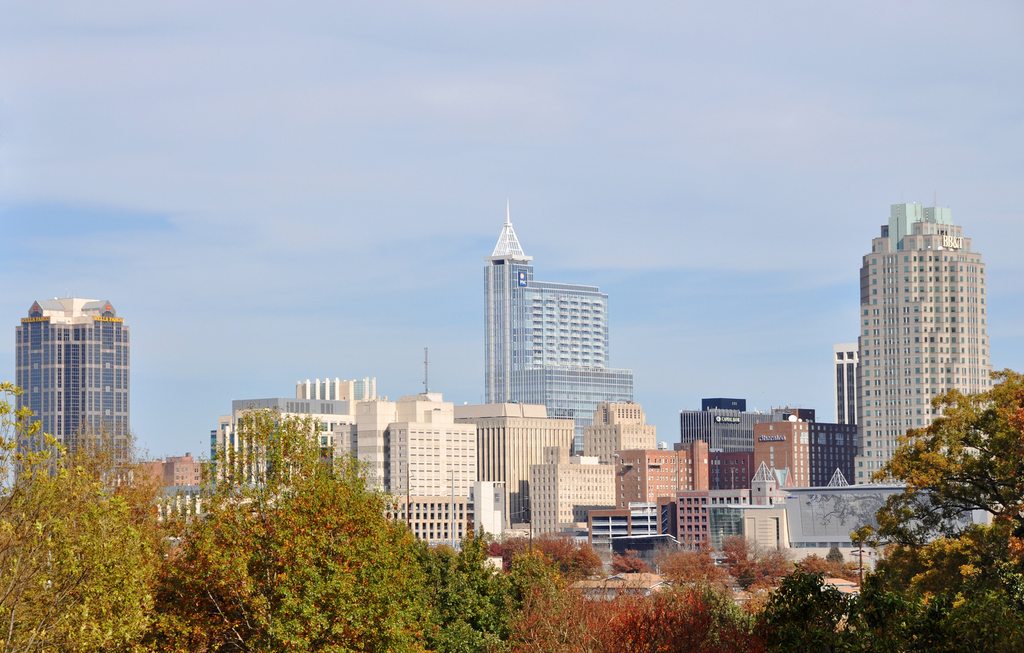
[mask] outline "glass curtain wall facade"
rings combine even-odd
[[[496,246],[485,266],[485,403],[534,403],[546,405],[549,417],[574,419],[576,426],[575,451],[581,451],[583,429],[590,424],[598,404],[603,401],[624,402],[633,400],[633,375],[631,370],[608,368],[608,296],[593,286],[539,281],[535,280],[532,259],[523,252],[510,221],[507,217]]]
[[[112,438],[118,453],[127,454],[130,431],[129,385],[130,377],[130,330],[108,301],[73,298],[36,301],[16,329],[16,383],[25,391],[17,400],[17,407],[29,407],[40,422],[42,431],[52,435],[71,452],[75,451],[79,434],[103,434]],[[38,443],[21,442],[21,446],[38,446]]]

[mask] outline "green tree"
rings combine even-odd
[[[199,651],[422,651],[423,629],[429,618],[416,544],[406,526],[385,519],[385,497],[368,490],[356,464],[349,459],[324,462],[314,437],[317,425],[308,419],[282,416],[268,411],[252,411],[240,420],[241,452],[217,452],[215,489],[205,500],[206,517],[192,522],[161,576],[157,597],[159,615],[149,643],[160,650]]]
[[[429,602],[432,607],[432,628],[427,629],[426,640],[429,649],[444,652],[498,651],[503,649],[510,633],[511,619],[515,609],[510,578],[487,563],[488,543],[485,538],[470,534],[463,542],[458,553],[449,547],[430,548],[421,544],[420,553],[426,572]]]
[[[878,514],[877,540],[889,543],[888,554],[864,583],[860,621],[863,631],[876,637],[877,650],[902,650],[961,651],[965,650],[1018,651],[1024,638],[1024,412],[1024,376],[1006,369],[993,375],[997,382],[989,391],[971,396],[949,391],[932,402],[943,413],[928,427],[907,432],[889,463],[878,474],[907,484],[904,492],[889,499]],[[991,525],[974,525],[967,515],[974,510],[986,511],[995,517]]]
[[[109,466],[111,452],[94,445],[74,455],[66,455],[53,439],[41,433],[29,410],[14,411],[10,403],[21,391],[10,384],[0,384],[0,475],[7,480],[15,468],[17,477],[0,491],[0,610],[3,651],[85,651],[126,649],[136,645],[148,625],[152,606],[152,585],[159,560],[154,511],[139,510],[139,505],[152,505],[152,489],[137,487],[130,474],[119,476],[113,472],[130,472],[123,464],[117,470]]]
[[[950,391],[936,398],[932,404],[943,413],[927,427],[910,431],[900,439],[900,445],[884,468],[878,472],[879,478],[891,477],[906,484],[905,492],[890,498],[878,515],[881,536],[885,540],[902,544],[922,544],[936,535],[956,536],[967,526],[966,513],[975,510],[989,511],[999,522],[1008,522],[1015,537],[1024,537],[1024,375],[1005,370],[992,375],[997,383],[987,392],[971,395]]]
[[[844,640],[848,638],[844,628],[852,608],[850,599],[831,586],[824,584],[822,575],[797,571],[784,579],[781,584],[772,594],[759,618],[759,627],[767,644],[767,651],[803,651],[809,653],[829,653],[847,649]]]

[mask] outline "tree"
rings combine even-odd
[[[855,569],[851,569],[844,561],[841,553],[839,553],[838,559],[830,554],[825,559],[813,554],[806,557],[796,563],[796,569],[804,573],[813,574],[820,574],[827,577],[840,578],[851,580],[857,580],[857,573]],[[838,547],[834,549],[838,553]]]
[[[843,649],[844,640],[848,638],[843,627],[848,619],[852,608],[851,599],[831,586],[824,584],[822,575],[797,571],[784,579],[781,584],[771,595],[765,608],[760,615],[759,628],[763,635],[769,651],[804,651],[810,653],[828,653]]]
[[[905,492],[890,498],[878,515],[880,534],[885,540],[902,544],[922,544],[937,535],[956,536],[970,523],[962,517],[973,510],[984,510],[994,515],[997,521],[1009,523],[1015,538],[1024,537],[1024,375],[1008,370],[992,374],[997,383],[988,391],[973,395],[966,395],[954,390],[937,397],[932,403],[942,414],[927,427],[910,431],[900,439],[900,445],[878,476],[894,478],[906,484]]]
[[[612,571],[615,573],[651,573],[652,570],[648,564],[637,556],[637,552],[633,550],[626,550],[624,555],[613,555],[612,562]]]
[[[101,440],[73,455],[67,455],[52,438],[39,432],[39,425],[28,410],[13,411],[9,401],[21,392],[9,383],[0,384],[0,476],[8,480],[14,468],[18,475],[0,492],[0,588],[0,623],[4,623],[1,649],[8,651],[39,651],[44,650],[87,651],[126,648],[136,644],[148,626],[152,604],[152,585],[159,558],[154,511],[139,508],[152,503],[153,489],[134,484],[130,473],[122,477],[109,464],[112,452],[103,448]]]
[[[488,541],[484,538],[470,533],[457,552],[449,547],[430,548],[423,544],[418,548],[425,569],[428,600],[433,609],[431,613],[432,627],[426,631],[426,643],[429,649],[444,652],[498,651],[503,649],[511,628],[510,620],[515,608],[510,579],[487,564]]]
[[[421,651],[424,626],[430,619],[424,592],[424,576],[411,531],[385,518],[385,497],[368,490],[355,462],[347,458],[324,463],[314,437],[317,425],[306,418],[285,417],[269,411],[254,411],[241,418],[239,432],[245,451],[233,459],[224,452],[217,452],[217,485],[206,501],[206,517],[191,522],[177,551],[171,557],[162,574],[156,597],[159,613],[149,644],[161,650],[216,651],[325,650],[348,651]]]
[[[706,547],[696,550],[665,550],[659,553],[657,560],[658,567],[662,575],[677,584],[704,584],[721,589],[725,589],[729,579],[729,574],[723,567],[718,565],[711,556],[710,548]]]
[[[792,571],[792,565],[783,552],[776,550],[766,550],[749,541],[744,536],[729,536],[723,542],[723,550],[726,566],[729,572],[743,589],[758,589],[775,587],[786,576]]]
[[[844,557],[838,546],[833,545],[830,548],[825,558],[825,560],[831,563],[838,564],[843,564],[845,561]]]
[[[514,558],[534,551],[542,553],[546,558],[556,564],[561,573],[571,579],[576,580],[600,574],[603,566],[600,558],[591,546],[586,543],[577,544],[571,537],[552,534],[545,534],[532,540],[520,537],[507,539],[499,546],[505,571],[511,570]]]
[[[1006,369],[993,375],[997,382],[989,391],[969,396],[952,390],[932,401],[942,414],[927,427],[909,432],[880,474],[904,482],[906,490],[890,498],[879,512],[877,540],[889,543],[888,555],[865,581],[862,596],[862,628],[878,636],[879,650],[900,650],[897,641],[921,650],[944,651],[978,650],[1017,651],[1024,636],[1024,376]],[[967,513],[976,510],[986,511],[995,517],[991,525],[973,524]],[[857,533],[855,539],[870,539],[871,534]]]

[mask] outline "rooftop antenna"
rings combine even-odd
[[[424,347],[424,357],[423,361],[424,369],[424,375],[423,379],[424,393],[429,393],[429,351],[428,347]]]
[[[511,224],[510,215],[510,201],[507,197],[506,204],[506,215],[505,224]]]

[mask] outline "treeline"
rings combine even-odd
[[[575,581],[602,573],[594,551],[554,537],[496,543],[470,536],[458,550],[419,544],[403,523],[386,520],[387,497],[368,490],[357,465],[348,460],[325,461],[304,420],[254,412],[242,426],[257,473],[233,476],[230,464],[204,498],[202,519],[156,519],[157,488],[119,463],[100,438],[80,440],[77,455],[55,456],[51,445],[27,454],[18,442],[44,442],[26,414],[12,411],[13,385],[0,385],[0,475],[7,480],[0,501],[0,643],[1,651],[581,651],[1019,651],[1024,640],[1024,378],[1006,371],[989,394],[967,397],[954,393],[938,399],[945,416],[907,440],[884,472],[907,483],[907,492],[892,499],[879,514],[879,531],[860,530],[855,537],[886,552],[858,596],[846,595],[823,583],[822,575],[851,574],[839,560],[813,558],[796,568],[776,552],[758,552],[741,540],[731,540],[719,565],[704,551],[664,554],[657,565],[672,587],[648,596],[628,596],[609,601],[590,600],[572,587]],[[988,509],[996,518],[990,526],[971,526],[958,517],[973,509]],[[643,570],[627,555],[613,562],[624,571]],[[748,589],[743,606],[734,601],[737,586]],[[502,556],[501,570],[488,565],[488,555]]]

